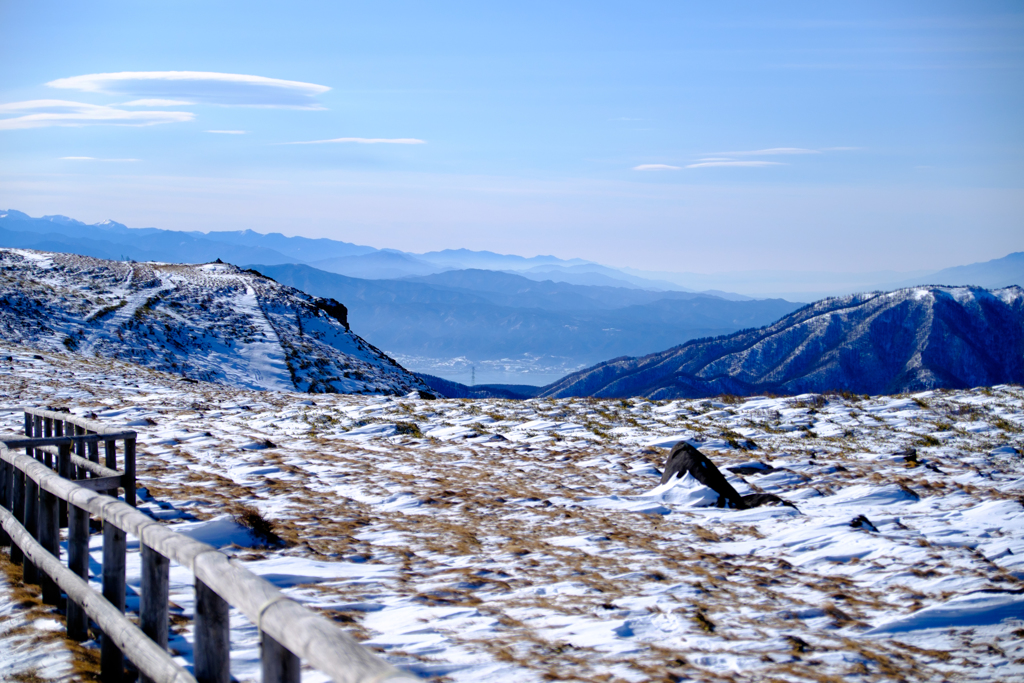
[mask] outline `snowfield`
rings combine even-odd
[[[138,430],[140,508],[200,540],[217,545],[310,607],[321,610],[389,660],[425,677],[451,681],[1020,681],[1024,674],[1024,392],[1019,386],[874,397],[842,396],[656,401],[639,399],[427,400],[409,396],[303,395],[198,382],[120,361],[0,344],[1,420],[5,431],[19,431],[22,405],[59,407]],[[0,586],[1,671],[34,671],[45,678],[69,676],[96,659],[95,642],[73,652],[57,646],[60,615],[38,606],[26,613],[12,609],[17,590],[7,577]],[[672,444],[686,438],[717,463],[740,493],[773,492],[795,505],[732,510],[713,507],[718,497],[687,476],[660,485],[660,470]],[[172,649],[191,664],[192,577],[185,567],[172,568]],[[232,622],[233,674],[240,682],[259,678],[257,629],[237,614]],[[269,546],[234,518],[245,506],[269,518],[283,543]],[[139,546],[129,538],[129,609],[138,606]],[[321,674],[306,670],[304,680],[323,681]]]

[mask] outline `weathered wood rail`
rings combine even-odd
[[[87,640],[90,618],[101,632],[101,677],[105,683],[121,683],[125,678],[124,658],[136,667],[143,683],[230,683],[229,606],[236,607],[257,626],[261,640],[261,664],[263,683],[298,683],[303,659],[338,683],[412,682],[416,678],[387,664],[327,620],[282,594],[277,588],[212,547],[179,534],[135,509],[135,431],[115,429],[64,413],[25,408],[25,437],[0,437],[0,543],[11,546],[11,561],[22,564],[25,583],[40,584],[44,603],[66,605],[67,637],[78,641]],[[192,674],[167,652],[169,621],[169,569],[171,561],[192,570],[196,592]],[[142,565],[139,627],[125,616],[126,533],[139,539]],[[90,517],[103,521],[102,596],[88,585]],[[59,551],[62,525],[67,527],[68,567],[62,564]],[[117,470],[117,443],[121,443],[123,469]],[[99,464],[99,443],[105,450],[105,464]],[[116,499],[117,489],[124,489],[124,500]]]

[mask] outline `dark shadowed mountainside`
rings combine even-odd
[[[978,288],[924,287],[827,299],[802,308],[771,325],[718,338],[694,341],[644,357],[618,358],[572,374],[544,388],[542,396],[644,397],[659,399],[712,396],[722,394],[750,395],[765,393],[792,394],[841,390],[864,394],[887,394],[936,388],[958,388],[1024,382],[1024,290],[1016,286],[992,291]]]
[[[692,339],[768,324],[800,306],[783,300],[733,301],[699,294],[538,282],[512,274],[481,270],[450,271],[425,277],[396,280],[365,280],[329,273],[304,265],[256,265],[254,269],[278,281],[317,296],[332,297],[347,305],[350,321],[369,341],[393,354],[438,358],[499,359],[529,354],[570,358],[576,366],[627,354],[641,354]]]
[[[542,388],[528,385],[467,385],[451,381],[428,374],[418,373],[418,377],[431,389],[446,398],[471,398],[475,399],[486,398],[513,399],[518,400],[532,398],[538,394]]]

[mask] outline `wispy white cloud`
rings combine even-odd
[[[247,134],[249,131],[241,130],[206,130],[205,133],[221,134],[234,135],[238,135]]]
[[[761,167],[781,165],[788,165],[782,162],[778,162],[755,160],[744,160],[740,161],[734,160],[718,160],[714,161],[704,161],[687,165],[686,168],[719,167]]]
[[[328,91],[329,87],[316,84],[250,75],[212,72],[182,71],[154,71],[89,74],[53,80],[47,83],[50,87],[141,98],[145,100],[160,99],[182,100],[200,104],[233,106],[311,109],[324,109],[313,97]]]
[[[133,158],[98,158],[87,156],[67,156],[59,158],[62,160],[85,161],[114,162],[136,162],[140,160]]]
[[[0,130],[12,130],[59,126],[66,127],[92,125],[146,126],[159,124],[190,121],[195,118],[192,112],[172,111],[129,111],[110,106],[97,105],[63,100],[32,100],[4,104],[0,104],[0,116],[7,114],[17,114],[9,118],[0,118]]]
[[[793,155],[820,154],[821,150],[803,148],[789,147],[780,147],[776,148],[770,148],[758,150],[723,152],[717,153],[724,156],[760,156],[783,155]]]
[[[196,102],[187,100],[169,99],[149,98],[151,99],[138,99],[121,103],[113,106],[131,106],[154,107],[168,107],[187,106],[196,104]]]
[[[681,167],[672,165],[662,164],[642,164],[632,168],[632,170],[639,171],[675,170],[680,170]]]
[[[308,141],[289,142],[280,144],[296,145],[315,144],[342,143],[371,144],[401,144],[405,145],[426,144],[424,140],[412,138],[372,138],[350,137],[342,137],[342,138]]]

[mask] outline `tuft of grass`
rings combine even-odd
[[[268,546],[279,546],[285,544],[283,539],[276,533],[273,523],[264,517],[260,511],[253,507],[242,504],[238,506],[233,518],[236,523],[248,529],[261,541]]]
[[[702,608],[698,608],[693,617],[693,619],[699,628],[706,633],[713,633],[717,627],[706,614]]]
[[[711,530],[696,524],[690,526],[691,532],[700,539],[707,542],[718,542],[722,540],[718,534]]]
[[[99,310],[89,317],[85,322],[95,322],[127,305],[127,300],[121,300],[120,302],[114,305],[107,306]]]
[[[33,668],[28,670],[11,674],[11,678],[7,679],[13,683],[50,683],[50,681],[40,676],[35,668]]]
[[[423,435],[417,424],[409,422],[397,422],[395,423],[397,434],[409,436],[413,438],[423,438]]]
[[[789,643],[794,654],[807,652],[811,647],[805,640],[793,635],[784,636]]]

